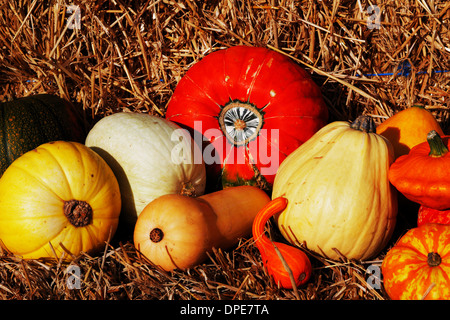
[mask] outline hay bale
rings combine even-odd
[[[432,111],[444,129],[448,129],[448,118],[450,79],[450,44],[449,36],[450,4],[445,1],[427,1],[397,0],[378,5],[380,20],[373,19],[378,11],[369,12],[369,1],[311,1],[275,0],[261,1],[227,0],[205,1],[169,0],[140,2],[128,0],[105,0],[94,3],[84,0],[75,1],[80,11],[80,23],[61,0],[47,1],[8,1],[0,6],[0,101],[44,92],[56,94],[80,105],[90,126],[105,115],[124,110],[164,116],[166,105],[179,80],[191,66],[212,51],[240,44],[267,47],[286,54],[311,72],[315,81],[321,86],[332,120],[351,120],[363,113],[372,115],[378,123],[400,110],[416,104],[422,104]],[[0,255],[0,299],[304,299],[385,299],[384,291],[372,289],[367,283],[366,269],[371,264],[379,265],[383,254],[374,262],[331,261],[312,255],[314,274],[308,285],[295,291],[279,289],[264,273],[259,254],[250,240],[245,240],[231,252],[215,252],[205,264],[184,272],[165,273],[154,267],[136,252],[130,242],[124,241],[108,245],[103,255],[94,258],[83,253],[73,261],[82,274],[81,289],[67,289],[68,274],[63,273],[70,266],[59,260],[22,260],[4,251]],[[410,64],[409,76],[398,75],[398,68],[406,61]]]

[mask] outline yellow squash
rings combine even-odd
[[[391,236],[395,223],[397,211],[396,191],[390,184],[388,178],[388,169],[393,160],[393,152],[391,144],[383,137],[375,133],[375,127],[370,117],[362,116],[352,123],[339,121],[328,124],[284,160],[277,173],[274,183],[272,198],[283,197],[288,199],[288,206],[276,219],[281,232],[286,239],[294,244],[305,242],[308,248],[332,259],[339,259],[338,251],[349,259],[366,259],[372,257],[383,248]]]
[[[65,250],[77,256],[81,251],[92,253],[104,247],[107,240],[115,234],[121,207],[119,186],[112,171],[103,159],[90,149],[79,143],[58,141],[44,144],[16,159],[7,169],[0,180],[0,241],[10,251],[25,258],[36,258],[60,256]]]

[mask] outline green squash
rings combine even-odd
[[[56,96],[48,94],[41,94],[32,96],[21,98],[6,102],[0,103],[0,177],[14,160],[23,154],[47,142],[61,140],[80,142],[84,142],[85,132],[80,116],[76,112],[73,105],[67,101]]]

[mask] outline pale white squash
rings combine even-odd
[[[146,114],[123,112],[106,116],[96,123],[87,136],[85,144],[102,156],[114,172],[118,180],[122,198],[122,214],[127,222],[134,223],[145,206],[157,197],[167,194],[186,194],[198,197],[204,193],[206,181],[205,167],[199,147],[195,144],[188,132],[172,122],[162,118]]]
[[[274,181],[272,198],[282,196],[288,198],[288,206],[276,219],[282,235],[293,244],[306,243],[307,248],[333,259],[339,259],[336,249],[349,259],[367,259],[374,256],[384,247],[391,236],[395,225],[397,210],[396,190],[389,184],[388,171],[394,155],[392,145],[383,137],[374,133],[375,127],[371,118],[365,118],[364,128],[342,121],[336,121],[325,126],[306,142],[287,157],[280,166]]]

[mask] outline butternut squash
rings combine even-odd
[[[207,257],[207,252],[211,252],[213,248],[226,250],[237,244],[238,240],[251,235],[253,222],[257,214],[270,200],[269,196],[261,189],[251,186],[240,186],[229,188],[195,198],[182,195],[170,194],[159,197],[151,202],[143,209],[136,222],[134,233],[134,245],[144,256],[154,264],[167,271],[178,269],[188,269],[203,262]]]

